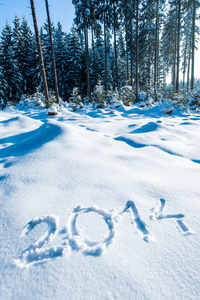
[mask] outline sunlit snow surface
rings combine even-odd
[[[94,110],[88,107],[75,113],[64,107],[57,116],[49,117],[43,109],[19,110],[10,108],[0,112],[0,299],[95,299],[199,299],[200,291],[200,120],[200,113],[190,113],[175,109],[170,117],[158,106],[147,109],[135,106],[127,108],[121,107],[115,110]]]

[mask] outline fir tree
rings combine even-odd
[[[55,29],[54,42],[55,57],[57,69],[58,83],[59,93],[61,97],[65,100],[67,100],[70,95],[70,91],[68,79],[69,65],[68,58],[67,60],[68,55],[68,51],[67,44],[69,39],[63,31],[62,26],[60,22],[59,21]]]
[[[68,68],[69,70],[67,75],[68,79],[69,90],[71,94],[74,87],[78,85],[80,89],[81,83],[81,79],[82,61],[83,53],[81,48],[79,36],[76,30],[74,24],[71,29],[71,32],[68,36],[68,48],[67,59],[69,64]]]
[[[20,70],[23,80],[23,88],[22,86],[23,93],[27,93],[32,94],[35,92],[35,88],[37,84],[34,79],[36,75],[35,69],[37,69],[38,61],[38,60],[35,55],[35,50],[34,39],[32,31],[31,31],[25,18],[22,18],[22,23],[20,27],[21,39],[21,43],[19,62]]]
[[[12,37],[12,29],[11,27],[7,22],[1,34],[1,43],[0,60],[0,64],[2,68],[3,76],[4,78],[7,83],[7,89],[5,93],[5,98],[6,102],[9,101],[16,103],[19,101],[22,93],[21,86],[22,82],[22,78],[19,70],[19,66],[16,56],[15,58],[16,48],[14,52]]]

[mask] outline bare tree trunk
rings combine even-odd
[[[116,35],[116,21],[117,17],[116,13],[115,0],[113,0],[113,5],[114,21],[114,46],[115,60],[115,64],[116,80],[116,85],[118,89],[118,70],[117,55],[117,50]]]
[[[137,0],[136,3],[136,102],[138,102],[138,87],[139,83],[138,76],[139,60],[139,43],[138,39],[139,31],[139,0]]]
[[[104,44],[105,60],[105,88],[107,94],[108,91],[108,73],[107,58],[107,41],[106,26],[106,15],[105,10],[103,14],[104,16]]]
[[[49,106],[48,86],[47,83],[46,74],[44,65],[43,56],[41,45],[41,41],[40,40],[38,27],[37,22],[35,9],[34,0],[30,0],[32,13],[34,26],[35,31],[36,39],[38,50],[40,66],[42,76],[43,86],[45,96],[45,100],[46,108],[50,107]]]
[[[128,53],[128,25],[127,14],[126,12],[125,19],[125,31],[126,47],[126,75],[127,73],[126,77],[127,83],[129,80],[129,68]]]
[[[195,52],[195,24],[196,12],[196,8],[195,1],[197,0],[193,0],[193,10],[192,27],[192,58],[191,79],[191,90],[195,89],[194,88],[194,66],[195,54],[194,56]]]
[[[181,0],[179,0],[178,3],[178,24],[177,41],[177,64],[176,81],[176,93],[180,92],[179,91],[179,70],[180,54],[180,27],[181,11]]]
[[[176,89],[176,59],[177,49],[176,51],[177,47],[177,37],[175,37],[175,45],[174,54],[173,69],[173,73],[172,82],[173,90],[175,93]]]
[[[148,50],[147,54],[148,52],[147,65],[147,86],[149,90],[151,86],[151,52],[150,45],[150,41],[149,41],[148,46]],[[149,38],[147,39],[149,40]]]
[[[59,103],[59,93],[58,88],[57,75],[56,66],[54,50],[53,41],[52,31],[51,24],[50,14],[49,11],[48,0],[45,0],[46,4],[47,17],[48,21],[49,30],[50,40],[52,56],[53,67],[54,79],[55,92],[56,94],[57,103]]]
[[[155,43],[155,52],[154,56],[155,54],[154,63],[154,93],[156,97],[157,83],[157,55],[158,47],[157,42],[158,44],[158,0],[156,0],[156,28]]]
[[[189,52],[188,60],[188,64],[187,77],[187,91],[189,91],[189,87],[190,77],[190,66],[191,56],[191,52]]]
[[[130,77],[131,75],[130,82],[131,86],[133,86],[133,30],[132,23],[131,21],[130,32]]]
[[[159,0],[156,0],[156,27],[155,44],[155,50],[154,67],[154,90],[155,96],[156,98],[156,93],[158,85],[158,65],[159,49]]]
[[[90,78],[89,61],[89,57],[88,40],[88,30],[87,25],[85,20],[84,24],[85,23],[84,27],[85,43],[85,53],[86,65],[86,69],[87,85],[87,97],[90,97],[91,96],[90,83]]]
[[[94,85],[98,84],[97,83],[97,74],[96,59],[95,51],[94,40],[94,30],[93,25],[91,29],[92,33],[92,47],[93,57],[93,61],[94,67],[93,65],[94,69],[94,77],[95,81]]]
[[[183,90],[185,86],[185,78],[186,70],[187,62],[186,64],[187,54],[188,41],[188,37],[186,37],[186,40],[184,52],[184,56],[183,69]]]

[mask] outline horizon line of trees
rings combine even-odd
[[[195,58],[194,54],[199,31],[197,25],[199,19],[198,10],[200,6],[199,0],[174,0],[168,1],[160,0],[71,0],[75,7],[75,18],[70,33],[65,33],[59,21],[56,26],[51,22],[51,29],[46,21],[40,30],[40,37],[48,86],[50,91],[55,91],[52,55],[52,49],[50,41],[50,28],[52,32],[54,53],[57,70],[57,77],[59,94],[63,100],[68,101],[74,87],[79,87],[80,95],[90,97],[100,79],[106,92],[115,88],[119,89],[128,84],[134,88],[137,102],[139,90],[148,91],[153,91],[156,100],[157,91],[165,90],[167,73],[171,72],[171,88],[174,93],[178,93],[180,88],[180,81],[183,89],[194,90],[194,72]],[[25,18],[21,21],[16,15],[12,27],[6,22],[0,37],[0,99],[5,106],[8,101],[16,103],[20,101],[22,94],[33,94],[37,88],[42,89],[42,81],[35,35],[31,30]],[[179,77],[182,70],[182,79]]]

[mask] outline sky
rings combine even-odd
[[[0,0],[0,4],[5,4],[0,6],[0,33],[5,25],[7,20],[11,27],[16,14],[20,19],[24,16],[28,22],[29,26],[33,31],[33,24],[30,6],[30,0]],[[49,4],[50,14],[52,21],[55,25],[59,21],[60,21],[65,32],[69,32],[73,21],[74,15],[74,7],[71,0],[49,0]],[[37,18],[38,22],[38,26],[41,27],[47,19],[46,15],[45,0],[35,0],[35,5]]]
[[[34,30],[32,18],[30,6],[30,0],[0,0],[0,7],[0,34],[5,25],[7,20],[11,27],[16,14],[21,20],[24,15],[28,23],[33,32]],[[62,26],[63,30],[68,33],[70,30],[74,17],[74,7],[71,0],[49,0],[50,14],[52,22],[56,25],[59,20]],[[36,13],[38,22],[39,29],[43,25],[47,18],[46,15],[45,0],[35,0]],[[200,79],[200,73],[199,69],[200,61],[200,43],[198,42],[197,46],[199,50],[195,54],[195,77]],[[168,80],[169,81],[171,80],[169,75]]]

